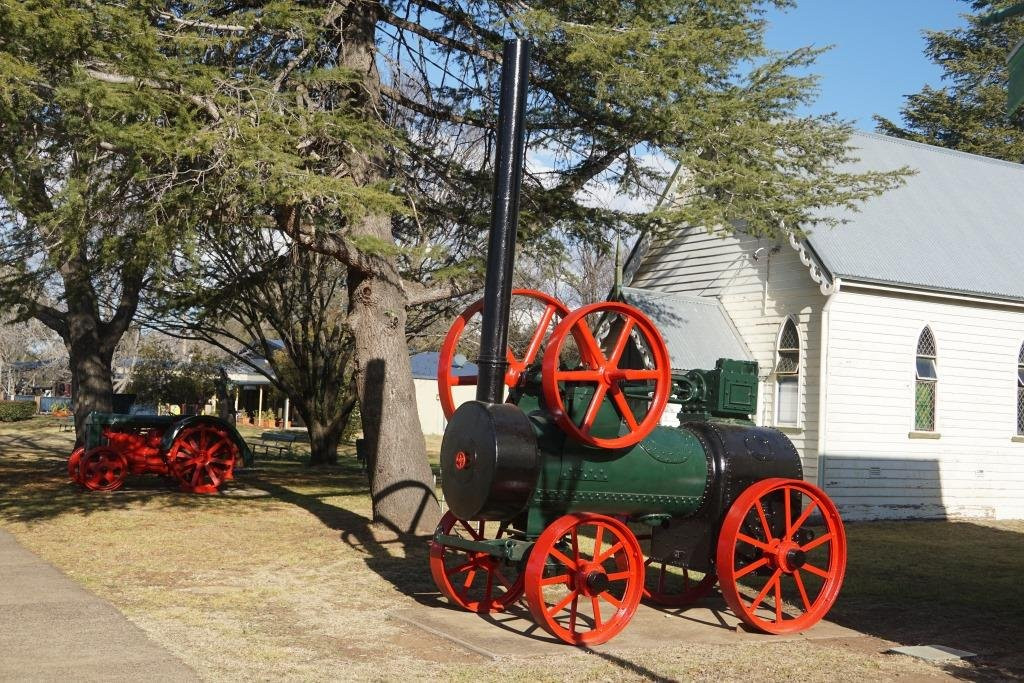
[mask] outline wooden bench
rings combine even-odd
[[[255,455],[259,450],[266,456],[273,454],[279,456],[286,455],[293,455],[297,452],[295,448],[296,444],[308,443],[308,436],[306,432],[295,430],[293,431],[267,431],[262,433],[251,448]]]
[[[279,456],[287,454],[289,455],[293,454],[293,450],[292,443],[280,444],[282,443],[269,443],[261,440],[250,444],[250,449],[254,456],[262,453],[263,456],[268,457],[272,454]]]
[[[74,431],[75,426],[73,415],[63,419],[58,423],[59,432]]]

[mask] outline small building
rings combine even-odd
[[[626,282],[675,316],[687,317],[701,299],[721,307],[739,342],[759,365],[759,424],[775,426],[790,435],[803,457],[806,478],[824,487],[848,519],[964,517],[1024,518],[1024,281],[1018,261],[1024,249],[1024,203],[1015,201],[1024,185],[1024,166],[874,134],[856,133],[851,141],[859,158],[853,170],[887,170],[908,166],[917,171],[902,187],[864,202],[859,212],[836,210],[846,224],[833,229],[809,226],[807,239],[777,241],[695,228],[664,239],[639,241],[626,265]],[[676,360],[713,338],[728,356],[722,325],[710,328],[706,320],[676,331],[659,319]]]
[[[439,352],[430,351],[413,354],[410,359],[416,394],[417,409],[423,434],[430,436],[442,436],[447,422],[441,405],[437,380]],[[478,372],[476,364],[470,362],[463,356],[457,354],[453,360],[452,376],[475,376]],[[457,406],[476,397],[476,386],[458,386],[452,388],[454,404]]]

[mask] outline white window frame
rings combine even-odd
[[[938,385],[940,379],[938,365],[938,342],[934,327],[931,323],[925,323],[918,330],[913,343],[913,353],[911,367],[911,403],[910,428],[912,434],[939,434],[939,421],[938,400],[939,396]],[[917,384],[919,380],[917,368],[918,350],[922,336],[925,330],[929,330],[934,346],[934,359],[935,379],[931,380],[933,385],[933,425],[931,430],[923,430],[918,428],[916,419],[917,411]]]
[[[774,346],[772,371],[773,379],[773,425],[778,427],[795,428],[803,428],[803,416],[800,408],[803,400],[803,373],[804,341],[802,337],[799,322],[796,316],[790,315],[783,320],[778,329]],[[788,324],[792,324],[797,335],[797,365],[795,373],[778,373],[778,367],[779,363],[782,337]],[[795,422],[784,422],[780,419],[781,389],[783,384],[780,380],[784,378],[796,377],[796,404],[795,408],[796,418]]]
[[[1021,374],[1024,369],[1024,342],[1022,342],[1018,352],[1015,380],[1015,390],[1013,394],[1015,407],[1014,414],[1013,435],[1024,438],[1024,432],[1020,430],[1022,409],[1020,402],[1020,391],[1023,387],[1021,381]]]

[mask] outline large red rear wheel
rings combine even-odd
[[[563,319],[552,333],[543,362],[542,386],[545,402],[558,424],[569,436],[583,444],[605,449],[616,449],[630,447],[640,442],[657,426],[668,400],[671,388],[671,362],[667,348],[654,323],[635,307],[619,302],[600,302],[575,310]],[[599,413],[606,399],[610,400],[622,424],[615,434],[595,434]],[[565,390],[572,384],[591,386],[593,391],[584,410],[570,410],[565,403]],[[576,366],[566,370],[563,355],[566,351]],[[571,337],[579,347],[574,350],[568,348]]]
[[[836,506],[820,488],[801,480],[776,478],[757,482],[741,494],[727,512],[721,531],[717,551],[717,568],[721,581],[721,592],[732,611],[749,626],[768,633],[779,634],[806,630],[823,618],[835,602],[844,578],[846,559],[845,531]]]
[[[233,469],[239,454],[239,449],[228,433],[212,424],[200,424],[186,428],[176,437],[166,455],[169,471],[179,482],[182,490],[195,493],[216,493],[225,482],[233,478]]]
[[[606,642],[617,634],[629,623],[641,600],[644,583],[644,561],[640,545],[628,527],[614,518],[592,513],[573,513],[557,519],[542,532],[531,551],[525,570],[525,595],[531,612],[536,622],[554,636],[567,643],[575,645],[594,645]]]
[[[524,289],[512,290],[514,308],[523,308],[531,304],[535,310],[531,313],[528,322],[534,330],[522,350],[521,357],[517,357],[511,348],[507,349],[506,356],[508,364],[505,377],[505,385],[510,389],[515,387],[525,369],[537,359],[552,327],[552,322],[556,323],[569,314],[568,308],[557,299],[539,291]],[[445,416],[450,419],[456,408],[452,388],[456,386],[474,386],[479,382],[476,375],[455,376],[452,372],[452,364],[468,324],[476,317],[482,314],[484,301],[480,299],[465,309],[452,324],[441,347],[438,365],[438,379],[439,397]]]
[[[128,472],[128,464],[124,454],[107,446],[98,446],[83,453],[80,458],[78,472],[78,481],[89,490],[98,491],[113,491],[122,487]]]
[[[523,593],[523,578],[519,569],[484,552],[468,551],[444,545],[436,541],[430,541],[430,563],[431,573],[440,592],[455,604],[469,611],[483,613],[501,611],[517,601]],[[436,533],[446,535],[454,535],[477,541],[505,537],[508,532],[507,523],[459,520],[448,510],[439,523]]]

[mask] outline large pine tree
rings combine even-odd
[[[137,2],[120,5],[140,24],[135,33],[160,56],[143,62],[108,53],[67,55],[70,70],[105,85],[119,84],[121,97],[149,98],[160,92],[177,94],[194,134],[176,145],[193,197],[180,211],[198,222],[267,228],[342,262],[346,268],[347,322],[353,338],[356,389],[373,468],[370,474],[375,520],[397,531],[430,530],[438,514],[418,421],[406,344],[410,315],[421,322],[424,307],[457,303],[459,295],[479,289],[489,201],[502,39],[516,35],[535,44],[527,117],[530,162],[523,188],[520,245],[548,253],[564,240],[600,241],[611,233],[692,225],[739,227],[752,234],[773,235],[807,222],[823,205],[852,205],[897,183],[899,174],[850,174],[839,171],[850,129],[833,117],[795,118],[795,108],[813,98],[815,79],[791,73],[814,62],[814,49],[777,54],[764,48],[764,6],[792,6],[790,0],[656,0],[641,3],[612,0],[304,0],[210,0]],[[632,214],[592,201],[598,184],[634,194],[661,190],[667,178],[645,161],[653,154],[678,160],[687,168],[676,190],[689,200],[656,213]],[[81,0],[86,14],[108,3]]]
[[[149,78],[167,58],[158,50],[156,29],[141,5],[51,0],[0,4],[0,305],[14,307],[21,319],[36,319],[60,334],[69,352],[76,426],[81,440],[84,418],[93,410],[110,412],[112,399],[111,362],[116,346],[135,316],[144,288],[160,274],[161,264],[188,229],[187,215],[176,209],[189,201],[195,176],[183,160],[195,138],[194,117],[207,103],[183,93],[177,85]],[[118,74],[106,73],[102,65],[118,63]]]
[[[908,96],[901,111],[902,125],[879,116],[875,118],[879,132],[894,136],[1019,163],[1024,161],[1024,111],[1006,114],[1006,95],[1008,76],[1006,56],[1024,37],[1024,17],[1014,17],[988,26],[981,22],[981,17],[1014,3],[1006,0],[963,0],[974,13],[966,15],[967,27],[926,33],[926,56],[943,69],[943,87],[924,86],[920,92]]]

